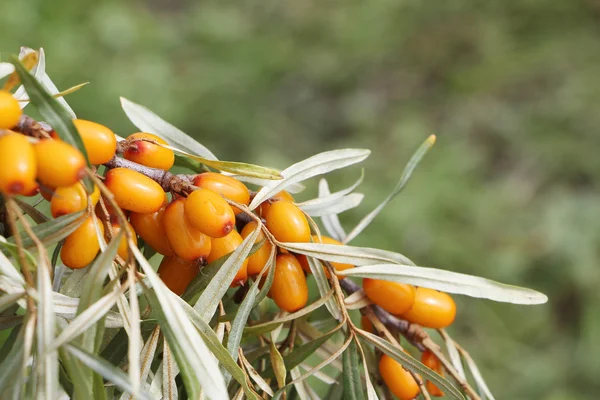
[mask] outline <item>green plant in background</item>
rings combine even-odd
[[[97,134],[90,136],[45,72],[45,53],[24,49],[21,56],[37,55],[31,74],[15,57],[15,70],[4,87],[13,87],[18,76],[23,84],[12,101],[33,102],[46,124],[25,116],[6,125],[21,134],[3,130],[0,139],[32,137],[15,155],[21,157],[26,146],[34,148],[40,192],[52,191],[52,219],[38,209],[42,204],[35,196],[29,202],[14,194],[31,194],[24,183],[2,175],[10,183],[3,191],[3,232],[0,257],[0,308],[4,319],[0,371],[0,393],[7,397],[144,398],[239,398],[280,397],[386,398],[390,391],[402,398],[412,398],[420,391],[424,399],[441,391],[451,398],[494,398],[470,355],[442,329],[453,322],[456,310],[452,299],[440,291],[517,304],[542,304],[548,298],[539,292],[441,269],[419,267],[401,253],[349,245],[405,186],[417,165],[436,140],[431,135],[411,157],[392,193],[345,234],[337,214],[358,207],[364,196],[355,192],[363,177],[346,189],[331,193],[326,179],[320,179],[318,197],[301,202],[278,198],[285,191],[302,192],[302,181],[363,162],[371,152],[360,148],[321,152],[280,171],[256,165],[218,160],[211,151],[141,105],[122,98],[123,111],[140,130],[159,136],[121,138],[118,144],[110,134],[112,153],[95,164],[100,148]],[[166,254],[156,274],[158,244],[148,245],[156,231],[143,231],[132,217],[160,213],[165,234],[161,239],[172,247],[164,251],[201,266],[200,273],[191,275],[188,289],[175,290],[173,284],[185,278],[176,270],[174,280],[167,280]],[[197,180],[208,167],[219,171],[217,182],[230,180],[248,190],[231,176],[257,187],[253,195],[238,203],[223,191],[219,197]],[[62,217],[55,213],[62,188],[80,184],[84,202]],[[80,238],[88,220],[92,239],[100,245],[84,265],[71,266],[68,255],[76,249],[75,259],[90,246],[70,246]],[[246,282],[247,257],[254,256],[267,245],[271,249],[264,265]],[[178,233],[182,226],[198,238],[211,236],[208,252],[189,255],[196,245]],[[421,363],[402,350],[401,337],[416,350],[430,353]],[[237,228],[245,237],[209,260]],[[316,288],[307,306],[306,280],[302,267],[313,275]],[[438,328],[443,350],[424,328]],[[164,169],[149,165],[162,160],[165,153],[172,159]],[[294,279],[283,260],[292,260],[299,272]],[[395,297],[398,287],[410,294],[409,299]],[[360,329],[354,321],[360,313],[367,318]],[[3,167],[10,173],[12,158],[8,152]],[[175,175],[167,171],[176,163],[184,173]],[[185,203],[185,218],[172,221]],[[376,291],[367,290],[367,281],[380,285]],[[41,151],[48,146],[65,151],[52,153]],[[365,278],[364,290],[351,278]],[[78,171],[73,182],[64,183],[72,171]],[[337,240],[321,238],[321,228]],[[130,211],[134,227],[130,227],[125,211]],[[165,191],[171,194],[171,204],[166,207]],[[246,236],[241,227],[255,224]],[[328,388],[314,383],[337,383]],[[320,217],[323,226],[316,224],[312,217]],[[412,384],[417,392],[404,392]],[[404,304],[403,311],[389,311]],[[272,296],[279,312],[266,296]],[[94,132],[107,128],[93,125]]]

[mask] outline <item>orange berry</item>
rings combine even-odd
[[[8,194],[28,194],[36,184],[35,179],[36,178],[37,164],[33,146],[29,143],[28,139],[23,135],[11,132],[7,134],[0,136],[0,192]]]
[[[185,204],[185,215],[192,226],[209,236],[215,238],[224,237],[232,231],[235,225],[235,216],[233,210],[225,200],[219,194],[207,189],[200,188],[195,190],[189,195]]]
[[[361,325],[362,329],[370,333],[374,333],[374,329],[373,325],[366,315],[361,315]]]
[[[105,126],[95,122],[79,119],[74,119],[73,122],[80,135],[87,153],[90,163],[95,165],[107,163],[115,154],[117,142],[114,132]]]
[[[256,275],[260,273],[268,261],[271,253],[272,245],[268,240],[265,240],[262,246],[251,255],[248,259],[248,275]],[[248,236],[257,228],[257,222],[252,221],[244,226],[241,233],[241,237],[245,239]],[[265,239],[265,236],[261,229],[254,243],[257,243]]]
[[[116,203],[123,209],[139,213],[154,213],[162,206],[165,194],[161,186],[150,178],[138,172],[125,168],[115,168],[110,170],[106,173],[104,183],[109,190],[113,193]]]
[[[12,128],[17,125],[22,114],[22,111],[17,100],[13,97],[11,93],[5,90],[0,90],[0,129],[8,129]]]
[[[258,215],[262,217],[262,218],[266,218],[271,205],[278,201],[283,201],[294,202],[294,198],[289,192],[285,191],[281,191],[262,203],[261,204],[258,209]]]
[[[317,235],[312,235],[313,242],[318,243],[338,245],[342,245],[342,243],[332,238],[325,236],[321,236],[322,241],[320,243]],[[311,272],[309,264],[307,259],[305,255],[297,255],[298,259],[306,273],[310,274]],[[354,267],[354,265],[350,264],[341,263],[335,262],[330,262],[333,267],[338,271],[342,271]],[[327,277],[329,277],[329,272],[325,267],[324,269]]]
[[[182,295],[191,281],[196,277],[199,271],[199,267],[197,261],[189,261],[183,260],[175,256],[165,256],[161,262],[158,271],[159,276],[168,288],[177,295]]]
[[[395,396],[402,400],[413,400],[420,392],[419,386],[409,371],[402,367],[402,365],[392,358],[384,354],[381,358],[379,364],[379,371],[386,385]]]
[[[88,196],[84,186],[78,182],[70,186],[57,188],[54,192],[51,199],[51,215],[55,218],[68,214],[86,209],[88,202]],[[100,195],[98,187],[94,186],[94,190],[90,196],[92,203],[92,207],[97,205]]]
[[[56,188],[50,187],[46,185],[42,185],[40,186],[39,187],[39,191],[43,198],[46,200],[50,202],[54,193],[56,190]]]
[[[412,307],[401,315],[401,318],[428,328],[440,329],[451,325],[455,318],[456,314],[456,305],[451,296],[446,293],[427,288],[418,287],[416,290],[414,303]]]
[[[296,206],[290,202],[284,201],[279,201],[272,204],[266,217],[266,225],[269,230],[278,241],[285,242],[310,242],[310,227],[306,218],[302,211]]]
[[[121,237],[117,252],[117,253],[123,260],[127,260],[129,252],[128,247],[129,249],[127,238],[124,233],[122,237]],[[135,231],[129,222],[126,222],[127,230],[131,235],[135,246],[137,246],[137,237]],[[114,236],[115,236],[119,233],[121,229],[121,225],[116,221],[111,221],[112,228]],[[108,235],[105,235],[108,243],[109,240]]]
[[[186,199],[182,198],[173,201],[166,207],[162,219],[168,241],[175,254],[182,259],[190,261],[200,258],[206,259],[211,251],[211,241],[209,237],[191,225],[185,217],[184,211]]]
[[[269,293],[276,304],[281,309],[288,312],[294,312],[300,310],[307,304],[308,298],[308,288],[305,275],[296,257],[291,254],[281,254],[277,256],[273,282]]]
[[[250,195],[246,186],[241,182],[234,178],[219,173],[207,172],[198,175],[194,177],[193,182],[194,185],[215,192],[228,199],[244,205],[248,205],[250,201]],[[233,207],[234,213],[238,214],[242,212],[239,208]]]
[[[23,196],[31,197],[37,195],[39,192],[39,184],[35,181],[31,181],[28,186],[27,184],[23,191]]]
[[[131,213],[130,218],[131,225],[132,225],[136,232],[144,241],[147,244],[159,253],[168,256],[172,256],[175,254],[172,249],[167,238],[165,229],[162,221],[166,205],[165,203],[159,210],[154,213],[149,214]]]
[[[221,238],[215,238],[211,239],[211,250],[207,260],[209,264],[224,256],[232,252],[241,244],[243,240],[239,233],[235,230],[232,230],[229,234]],[[232,287],[242,285],[246,282],[248,274],[247,269],[248,263],[248,259],[243,261],[243,262],[231,284]]]
[[[363,281],[363,289],[368,298],[374,303],[390,313],[397,315],[401,314],[409,310],[413,305],[415,301],[415,287],[411,285],[381,280],[364,278]]]
[[[421,359],[421,363],[439,374],[443,376],[444,371],[441,363],[439,359],[429,350],[425,350],[422,354]],[[433,396],[440,397],[444,395],[442,391],[435,385],[430,381],[426,381],[426,387],[429,394]]]
[[[37,174],[38,178],[41,183],[51,187],[57,187],[71,186],[81,179],[84,175],[84,169],[86,165],[85,159],[81,152],[74,147],[67,143],[59,140],[49,139],[40,141],[34,145],[37,162]]]
[[[104,197],[102,197],[104,205],[108,213],[108,217],[110,221],[117,221],[118,219],[117,213],[111,203]],[[99,219],[105,220],[106,218],[100,203],[96,204],[95,212]],[[121,212],[124,214],[125,218],[129,218],[130,211],[121,209]]]
[[[66,238],[60,253],[61,259],[65,266],[74,269],[84,268],[94,260],[100,248],[100,246],[94,225],[94,220],[91,218],[95,218],[101,234],[105,233],[103,225],[96,217],[87,217],[87,219],[72,233]]]
[[[161,147],[153,143],[144,140],[140,140],[129,144],[128,148],[123,155],[126,159],[149,167],[168,170],[174,165],[174,154],[172,150]],[[149,133],[140,132],[132,134],[127,137],[129,141],[137,139],[149,139],[161,144],[167,145],[168,143],[160,137]]]

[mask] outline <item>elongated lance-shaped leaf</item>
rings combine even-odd
[[[355,340],[352,340],[343,355],[343,377],[344,399],[355,400],[365,400],[365,391],[362,384],[361,373],[357,346]]]
[[[88,352],[80,347],[72,344],[68,344],[63,346],[66,351],[102,376],[108,381],[114,384],[121,389],[130,393],[134,390],[127,374],[101,357],[96,354]],[[140,390],[137,396],[138,399],[152,399],[146,391]]]
[[[247,176],[241,175],[230,175],[234,178],[243,182],[247,183],[261,187],[265,186],[272,182],[272,179],[264,179]],[[294,195],[295,194],[303,192],[307,188],[303,184],[299,183],[295,183],[288,186],[285,190]],[[282,174],[278,171],[280,176]]]
[[[270,359],[275,375],[276,380],[279,388],[283,388],[285,385],[286,377],[287,373],[285,364],[281,355],[274,342],[270,342]]]
[[[72,117],[62,104],[50,94],[38,80],[25,69],[19,60],[16,58],[12,60],[15,67],[31,101],[36,107],[40,113],[58,134],[62,140],[70,144],[79,150],[84,156],[89,167],[91,167],[83,141],[80,136],[72,121]],[[84,183],[89,194],[93,191],[93,186],[89,178],[84,178]]]
[[[310,388],[306,386],[306,381],[297,381],[301,375],[301,372],[298,366],[290,371],[290,378],[294,381],[298,382],[293,384],[299,399],[300,400],[313,400],[309,392]]]
[[[219,303],[237,274],[244,261],[248,256],[260,230],[257,229],[244,239],[244,240],[229,257],[212,279],[194,306],[194,308],[205,321],[210,321],[217,308]]]
[[[178,390],[176,380],[175,380],[180,371],[178,366],[174,359],[173,354],[170,348],[167,340],[164,340],[163,351],[163,380],[162,384],[163,392],[163,399],[168,400],[178,400]]]
[[[453,339],[446,333],[444,329],[437,330],[441,335],[446,345],[447,352],[451,362],[458,374],[462,379],[466,381],[467,379],[463,366],[461,357],[456,347]]]
[[[321,217],[322,222],[324,227],[331,237],[339,241],[343,241],[345,239],[346,235],[344,228],[342,227],[338,217],[336,214],[332,214],[328,215],[325,215]],[[323,177],[319,182],[319,190],[318,194],[319,198],[327,197],[331,194],[330,191],[327,180]]]
[[[65,238],[78,228],[86,218],[84,211],[79,211],[79,212],[68,214],[38,225],[32,227],[33,232],[47,248],[50,246],[57,243]],[[31,238],[24,232],[20,232],[22,243],[24,248],[30,250],[35,248],[35,244]],[[15,245],[15,241],[12,237],[8,239],[8,243]]]
[[[315,217],[321,217],[327,215],[335,215],[357,207],[361,203],[365,196],[361,193],[352,193],[342,197],[335,203],[325,204],[318,206],[304,207],[306,206],[300,207],[309,215]]]
[[[11,280],[17,284],[23,285],[25,283],[22,275],[19,271],[4,254],[0,251],[0,275],[3,275]],[[7,240],[5,238],[0,236],[0,239],[2,239],[2,243]]]
[[[36,369],[38,381],[36,398],[41,399],[54,399],[56,395],[58,387],[58,356],[57,351],[53,346],[55,339],[55,328],[56,326],[54,308],[54,304],[52,300],[52,284],[49,271],[49,262],[43,248],[39,257],[39,262],[36,276],[39,299],[37,306],[38,311],[37,316],[37,321],[36,340],[37,346]]]
[[[351,264],[360,266],[387,263],[392,263],[404,265],[415,265],[412,261],[405,256],[401,254],[379,249],[341,245],[314,243],[295,243],[287,242],[285,243],[278,243],[279,246],[293,252],[302,254],[326,261]]]
[[[127,116],[130,120],[140,131],[157,134],[169,143],[189,151],[199,156],[212,160],[217,160],[217,158],[211,151],[177,128],[164,120],[154,113],[145,107],[135,103],[121,96],[121,105]]]
[[[294,164],[280,173],[285,178],[282,180],[274,181],[263,187],[256,195],[249,206],[249,210],[254,210],[259,204],[268,199],[280,191],[285,190],[289,185],[303,181],[312,177],[320,175],[361,162],[368,157],[371,151],[364,149],[343,149],[324,152]]]
[[[431,134],[423,143],[412,156],[411,158],[405,167],[398,183],[394,189],[383,202],[378,205],[375,209],[365,216],[347,236],[344,240],[344,243],[348,243],[360,234],[372,221],[394,197],[398,195],[408,182],[414,170],[424,156],[434,144],[436,140],[436,136]]]
[[[318,300],[300,310],[268,322],[251,326],[247,326],[244,331],[245,334],[262,334],[276,329],[285,322],[288,322],[303,316],[309,314],[323,305],[332,297],[333,289],[324,296]]]
[[[129,304],[131,312],[131,322],[129,336],[128,359],[128,369],[130,380],[132,384],[132,393],[133,397],[137,397],[140,389],[140,377],[141,373],[140,364],[140,356],[142,339],[140,325],[140,315],[138,297],[136,287],[135,270],[130,268],[127,273],[129,286]]]
[[[25,70],[30,72],[33,77],[40,82],[42,81],[45,73],[45,51],[41,48],[37,51],[28,47],[22,47],[18,57]],[[26,87],[22,83],[14,93],[13,97],[19,101],[20,108],[22,109],[27,105],[29,101],[21,101],[27,97]],[[17,76],[16,83],[21,82],[19,71],[15,68],[14,72]],[[36,63],[31,67],[32,60]]]
[[[372,383],[369,372],[367,358],[364,349],[358,340],[356,343],[361,356],[362,362],[364,367],[365,375],[365,380],[367,399],[370,400],[379,400],[377,393]]]
[[[160,326],[156,326],[153,330],[150,336],[147,340],[142,349],[140,357],[141,361],[140,377],[139,378],[140,382],[144,385],[149,375],[159,340],[160,334]],[[131,393],[123,393],[119,400],[128,400],[133,398]]]
[[[424,379],[432,381],[437,386],[448,395],[449,395],[459,400],[464,400],[463,394],[449,382],[434,371],[428,368],[412,357],[385,340],[377,336],[365,331],[359,329],[357,332],[361,336],[368,342],[373,344],[380,350],[395,360],[408,370],[414,373],[422,375]]]
[[[341,275],[384,280],[409,284],[433,289],[451,293],[467,295],[473,297],[489,299],[495,301],[529,305],[542,304],[548,301],[547,296],[534,290],[500,283],[483,278],[454,272],[430,268],[392,264],[375,264],[337,272]]]
[[[248,361],[245,357],[242,356],[242,362],[250,377],[260,388],[262,390],[271,396],[273,396],[273,392],[270,386],[260,375]]]
[[[311,257],[306,257],[309,264],[310,269],[315,279],[316,284],[318,289],[321,296],[322,297],[326,296],[331,289],[323,268],[322,264],[317,260]],[[325,304],[328,310],[333,317],[337,320],[341,320],[341,312],[338,305],[336,301],[332,296]]]
[[[473,377],[477,385],[479,390],[484,393],[488,400],[492,400],[496,400],[495,399],[479,370],[476,364],[469,354],[465,352],[461,352]]]
[[[173,351],[184,380],[188,394],[192,399],[199,396],[201,386],[209,399],[221,399],[228,398],[227,390],[222,376],[215,361],[206,345],[184,312],[179,302],[172,301],[172,294],[137,248],[132,246],[130,248],[153,288],[145,290],[146,295],[153,309],[159,317],[159,323]]]
[[[310,214],[312,211],[328,207],[336,204],[343,198],[354,191],[362,182],[364,178],[364,168],[362,168],[360,176],[356,182],[349,187],[334,193],[329,193],[325,195],[320,192],[318,197],[310,200],[304,201],[300,203],[295,204],[306,212]]]
[[[10,350],[4,359],[0,363],[0,393],[2,393],[10,386],[15,384],[15,379],[25,367],[24,365],[27,361],[24,356],[24,326],[20,329],[15,328],[15,329],[8,338],[6,343],[10,345]],[[18,329],[18,335],[15,340],[11,340],[13,335]]]
[[[0,296],[0,313],[1,313],[8,308],[16,304],[17,301],[23,298],[25,294],[24,290],[10,294],[6,293],[1,295],[3,296]]]

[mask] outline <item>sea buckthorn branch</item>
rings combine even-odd
[[[461,387],[468,396],[473,400],[480,400],[479,396],[466,380],[462,378],[442,352],[440,346],[432,340],[428,333],[420,326],[401,319],[397,318],[386,311],[375,305],[367,306],[365,311],[368,316],[371,311],[382,324],[392,327],[400,333],[413,345],[421,351],[425,349],[431,351],[441,362],[444,368]],[[360,290],[360,286],[347,278],[339,279],[339,282],[346,292],[350,294]],[[375,328],[378,321],[370,318]]]
[[[39,122],[27,115],[22,114],[17,125],[14,130],[24,134],[25,135],[33,137],[40,139],[46,138],[50,138],[50,132],[52,132],[52,128],[48,124],[41,122]]]

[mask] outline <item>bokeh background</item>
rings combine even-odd
[[[431,133],[439,135],[437,144],[418,169],[406,190],[384,211],[354,244],[401,251],[419,264],[468,273],[541,290],[551,296],[547,306],[523,307],[459,297],[460,316],[450,331],[471,352],[497,399],[597,399],[600,388],[600,261],[600,133],[600,0],[552,0],[456,1],[378,0],[146,1],[0,0],[0,52],[18,52],[19,46],[45,47],[48,72],[61,89],[89,80],[91,84],[67,99],[80,117],[104,123],[123,135],[135,130],[120,108],[119,95],[141,103],[211,148],[220,158],[251,162],[282,168],[322,150],[346,147],[372,148],[362,190],[367,196],[360,208],[340,215],[345,227],[350,228],[391,191],[412,151]],[[360,172],[356,169],[331,176],[333,190],[355,180]]]

